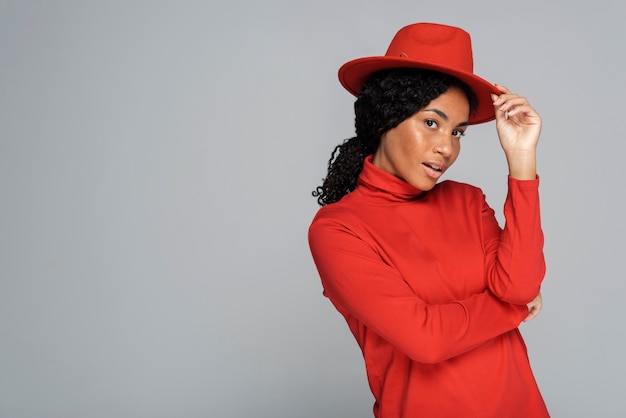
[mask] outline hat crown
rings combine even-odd
[[[430,23],[417,23],[403,28],[398,31],[390,44],[385,56],[405,58],[411,61],[420,61],[443,67],[452,68],[469,73],[473,73],[473,59],[470,35],[462,29],[450,26]]]
[[[338,76],[342,85],[353,95],[358,96],[364,84],[374,73],[394,68],[417,68],[435,71],[450,75],[465,83],[476,95],[478,99],[478,105],[469,116],[469,124],[475,124],[493,120],[495,116],[491,95],[501,93],[494,85],[483,79],[473,73],[473,56],[470,35],[463,29],[451,26],[433,23],[417,23],[403,27],[398,31],[392,40],[385,55],[359,58],[346,63],[339,68]]]

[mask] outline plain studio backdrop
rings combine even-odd
[[[624,76],[625,5],[620,1],[569,2],[407,1],[14,1],[0,1],[0,417],[38,417],[370,417],[373,399],[367,386],[362,357],[342,318],[325,298],[306,243],[307,228],[318,207],[310,192],[321,183],[332,148],[353,133],[353,98],[337,83],[337,67],[352,58],[383,54],[398,28],[421,20],[461,26],[472,35],[476,73],[528,97],[545,119],[539,150],[539,167],[548,270],[543,288],[544,310],[535,321],[521,326],[539,384],[553,417],[626,417],[623,377],[626,373],[624,238],[626,234]],[[506,165],[492,123],[471,128],[464,139],[460,158],[446,176],[482,187],[500,217],[506,189]]]

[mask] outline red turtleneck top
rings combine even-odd
[[[369,384],[375,399],[374,414],[377,418],[402,418],[425,417],[536,418],[549,416],[531,370],[524,342],[517,327],[529,312],[526,304],[537,296],[545,271],[537,180],[529,181],[508,180],[509,189],[504,208],[506,224],[502,231],[480,188],[452,181],[443,181],[427,192],[421,192],[402,180],[374,166],[369,156],[366,160],[356,189],[337,202],[320,209],[309,228],[309,244],[327,297],[346,320],[363,353]]]

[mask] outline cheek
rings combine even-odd
[[[457,141],[457,142],[453,144],[453,148],[451,158],[451,163],[453,163],[458,157],[460,153],[461,147],[460,141]]]

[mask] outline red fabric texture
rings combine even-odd
[[[539,180],[527,181],[508,180],[509,190],[505,205],[506,226],[501,229],[481,190],[469,185],[445,180],[427,192],[421,192],[402,180],[374,166],[368,156],[355,190],[337,202],[320,209],[309,228],[309,245],[320,275],[325,295],[346,320],[363,353],[370,387],[375,398],[374,415],[378,418],[444,417],[529,418],[549,416],[531,370],[524,342],[517,328],[528,312],[526,304],[536,297],[545,273],[538,190]]]

